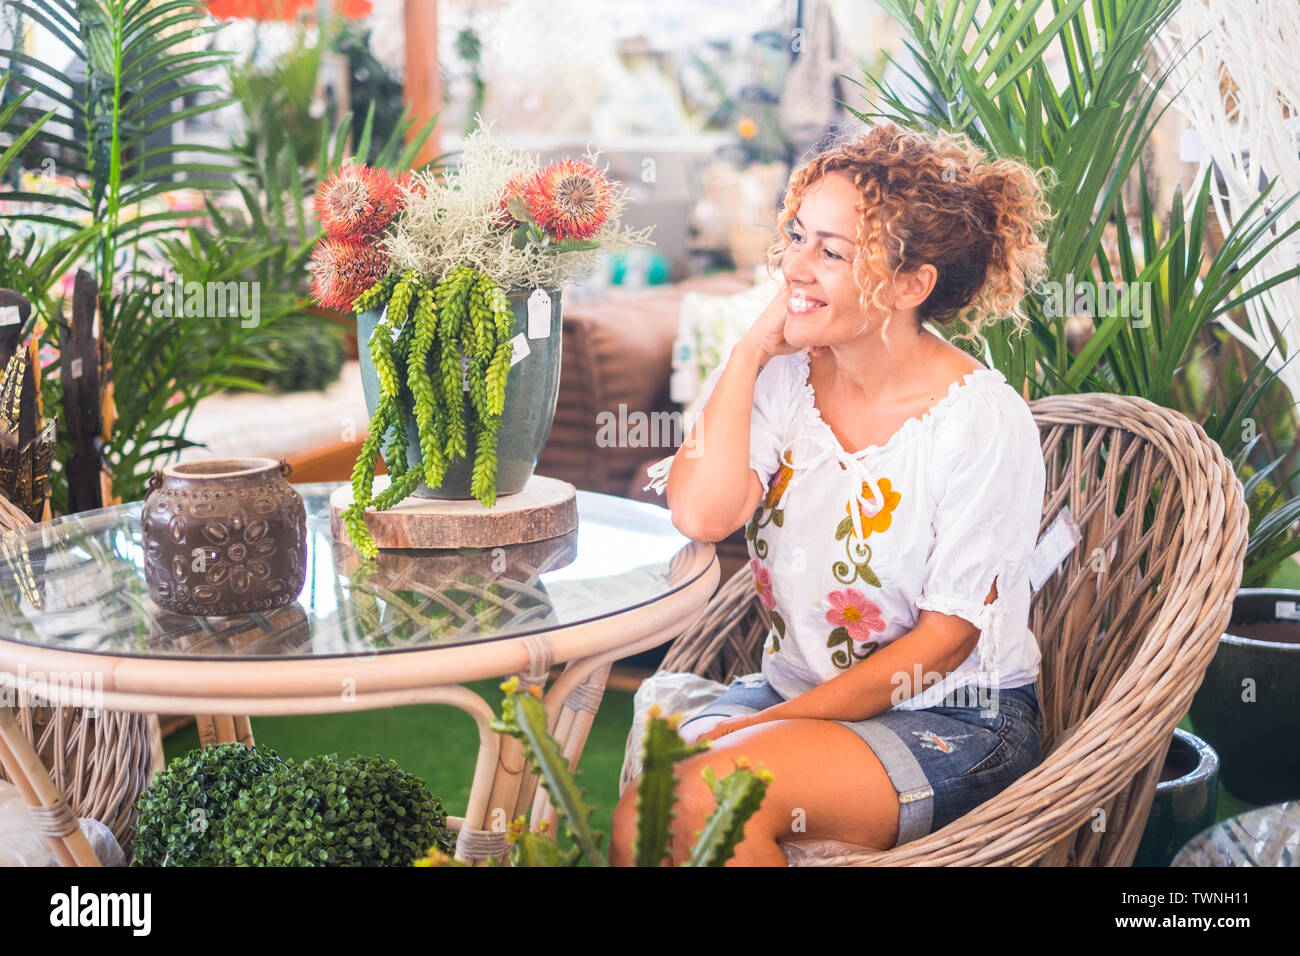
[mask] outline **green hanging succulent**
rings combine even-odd
[[[379,400],[352,474],[353,502],[343,517],[350,541],[361,554],[373,558],[379,552],[363,520],[367,507],[384,510],[407,498],[422,481],[433,489],[441,484],[452,461],[467,455],[471,437],[475,448],[470,491],[487,508],[496,501],[497,446],[512,351],[513,311],[503,290],[488,276],[464,264],[451,270],[435,288],[413,270],[383,279],[353,302],[355,312],[371,310],[387,300],[387,309],[370,338],[370,354],[379,382]],[[413,414],[422,456],[417,468],[406,460],[406,433]],[[390,476],[390,486],[377,496],[373,495],[375,467],[382,453]],[[430,357],[437,374],[430,374]]]

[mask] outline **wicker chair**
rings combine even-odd
[[[108,711],[88,719],[79,707],[56,708],[23,706],[14,708],[15,720],[48,770],[54,784],[76,816],[95,818],[109,827],[129,860],[137,797],[150,781],[162,752],[156,716]],[[7,532],[32,525],[28,516],[0,495],[0,546],[5,546]],[[1,766],[0,779],[8,779]]]
[[[994,798],[940,830],[887,852],[821,841],[787,855],[797,862],[879,865],[1018,865],[1129,866],[1135,854],[1174,728],[1187,711],[1229,619],[1245,558],[1248,514],[1234,469],[1200,427],[1180,414],[1135,397],[1089,394],[1049,397],[1029,403],[1040,429],[1047,478],[1040,534],[1067,505],[1084,537],[1065,563],[1034,596],[1030,625],[1043,652],[1039,688],[1043,711],[1043,762]],[[724,583],[696,624],[674,642],[661,666],[722,681],[756,670],[768,624],[746,568]]]

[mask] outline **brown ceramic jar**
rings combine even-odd
[[[200,616],[226,616],[265,611],[285,606],[297,599],[305,579],[306,514],[303,501],[286,480],[291,470],[286,462],[264,458],[210,459],[171,465],[152,475],[141,515],[146,580],[152,600],[165,611]]]

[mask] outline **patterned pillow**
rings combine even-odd
[[[779,270],[774,277],[769,277],[765,267],[760,265],[754,269],[755,286],[737,294],[722,296],[689,291],[683,296],[677,337],[673,345],[670,397],[691,411],[700,393],[700,388],[710,374],[728,358],[730,351],[780,289],[781,279]]]

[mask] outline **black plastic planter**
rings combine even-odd
[[[1197,733],[1212,745],[1221,760],[1222,785],[1239,798],[1262,806],[1300,797],[1300,748],[1296,742],[1300,729],[1300,609],[1300,591],[1276,589],[1241,589],[1235,598],[1232,619],[1191,705],[1190,716]]]
[[[514,335],[522,335],[529,353],[509,369],[502,423],[498,436],[497,495],[502,496],[520,492],[532,474],[552,428],[559,391],[562,342],[561,289],[547,289],[552,305],[548,336],[528,339],[528,292],[509,296],[515,319]],[[421,481],[413,493],[417,497],[445,499],[470,499],[475,443],[471,432],[466,456],[451,461],[440,487],[431,489]],[[358,348],[363,389],[368,413],[373,416],[379,400],[379,382],[370,356],[369,341],[383,312],[374,309],[357,315]],[[415,421],[411,419],[408,426],[408,461],[413,465],[422,460]],[[438,370],[431,356],[429,366],[431,377],[437,382]]]
[[[1198,833],[1214,824],[1217,812],[1219,760],[1215,752],[1207,743],[1191,733],[1176,728],[1135,858],[1132,866],[1169,866],[1180,848]]]

